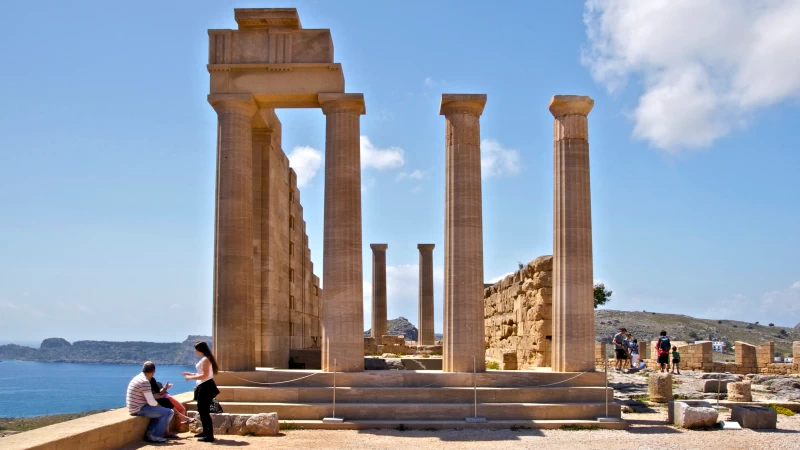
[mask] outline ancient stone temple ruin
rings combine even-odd
[[[364,95],[346,92],[342,65],[335,62],[332,35],[328,29],[304,29],[295,9],[235,9],[236,30],[209,30],[210,102],[218,115],[214,293],[214,344],[221,370],[216,378],[221,392],[218,398],[227,413],[277,412],[282,420],[303,420],[303,427],[338,426],[353,428],[395,428],[401,423],[424,427],[457,427],[489,420],[489,426],[547,427],[564,425],[624,427],[618,405],[605,403],[614,396],[604,385],[604,375],[594,370],[591,219],[587,116],[594,102],[588,97],[555,95],[549,105],[554,119],[554,256],[536,259],[510,278],[488,288],[483,285],[483,243],[480,147],[480,120],[488,97],[484,94],[442,94],[439,114],[444,116],[445,148],[444,306],[441,369],[399,365],[409,370],[365,370],[365,347],[407,349],[404,339],[386,336],[386,244],[372,244],[373,272],[372,337],[364,338],[360,150],[360,116],[366,113]],[[281,108],[320,108],[326,119],[322,282],[314,275],[295,176],[281,148],[281,125],[274,111]],[[419,336],[414,348],[431,353],[434,347],[433,244],[419,244]],[[304,349],[317,350],[320,370],[288,370],[290,353]],[[485,370],[486,355],[502,362],[505,368],[519,371]]]

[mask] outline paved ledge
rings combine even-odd
[[[130,416],[126,408],[121,408],[111,411],[92,415],[73,420],[52,425],[6,437],[0,439],[0,448],[8,450],[114,450],[129,444],[142,440],[148,423],[148,418]],[[185,402],[191,400],[193,394],[189,392],[174,396],[180,401]]]

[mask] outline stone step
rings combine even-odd
[[[469,403],[336,403],[336,416],[351,420],[460,420],[474,415],[474,405]],[[602,403],[561,403],[555,404],[533,403],[487,403],[477,405],[477,416],[492,420],[593,420],[599,417],[605,417],[606,405]],[[321,420],[332,415],[333,403],[278,403],[256,402],[220,402],[224,411],[233,414],[253,414],[271,412],[276,412],[281,420]],[[620,404],[608,403],[608,417],[621,418]],[[190,402],[187,407],[194,410],[196,406],[195,402]]]
[[[336,389],[336,402],[341,403],[468,403],[473,401],[475,394],[472,387],[426,388],[392,387],[343,387]],[[582,387],[564,388],[560,387],[538,388],[505,388],[479,387],[477,391],[477,402],[482,403],[564,403],[603,402],[607,398],[609,402],[613,402],[613,389],[600,387]],[[303,403],[322,403],[332,401],[333,389],[328,387],[261,387],[239,386],[220,386],[219,401],[246,402]]]
[[[474,382],[472,373],[450,373],[438,371],[418,370],[388,371],[381,370],[349,373],[336,373],[336,387],[472,387],[475,381],[479,387],[594,387],[604,386],[605,378],[603,372],[563,373],[544,371],[489,371],[477,374]],[[307,370],[257,370],[245,372],[221,372],[214,377],[218,386],[274,386],[297,387],[333,387],[333,373]]]
[[[283,426],[299,429],[357,430],[368,429],[419,429],[423,430],[446,429],[556,429],[564,427],[597,429],[628,429],[628,423],[620,419],[612,421],[582,420],[493,420],[481,423],[470,423],[462,419],[460,420],[347,420],[340,423],[327,423],[320,420],[293,420],[281,421]]]

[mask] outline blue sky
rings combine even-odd
[[[488,101],[482,118],[483,188],[485,280],[493,279],[552,249],[552,117],[546,107],[552,94],[589,94],[595,101],[590,127],[595,276],[615,292],[608,308],[665,312],[793,326],[800,321],[800,154],[797,150],[800,107],[799,1],[674,1],[667,10],[655,3],[618,1],[558,2],[508,1],[500,7],[477,1],[397,2],[258,1],[254,2],[210,1],[114,3],[42,1],[34,8],[16,1],[0,4],[0,21],[6,45],[0,46],[0,297],[0,340],[37,340],[45,338],[176,341],[189,334],[210,333],[216,115],[207,102],[207,28],[234,28],[233,7],[297,7],[304,28],[331,28],[337,62],[343,63],[347,91],[364,93],[368,112],[361,120],[365,317],[369,318],[370,242],[387,242],[389,318],[404,315],[416,324],[418,242],[435,242],[436,330],[441,332],[444,205],[444,119],[437,114],[441,93],[487,93]],[[282,110],[283,146],[305,181],[301,194],[316,273],[322,270],[323,179],[316,155],[324,149],[324,117],[319,110]]]

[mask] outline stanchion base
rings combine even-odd
[[[729,430],[742,430],[742,428],[738,422],[732,421],[722,421],[720,425],[722,429]]]
[[[466,417],[465,419],[467,423],[486,423],[487,421],[487,419],[483,417]]]
[[[598,420],[596,421],[606,423],[621,422],[622,420],[623,419],[612,417],[601,417],[596,419]]]
[[[325,423],[342,423],[344,420],[344,418],[328,417],[327,418],[323,418],[322,422]]]

